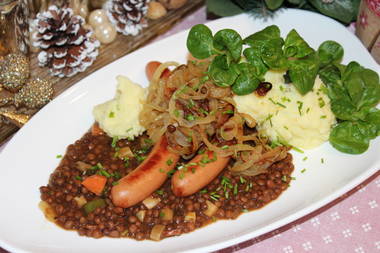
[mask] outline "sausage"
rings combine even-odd
[[[179,155],[170,152],[167,148],[168,144],[165,136],[163,136],[155,145],[149,155],[136,169],[118,181],[118,183],[112,187],[111,192],[112,200],[115,206],[126,208],[135,205],[149,196],[164,183],[168,176],[168,172],[174,168],[179,159]]]
[[[203,154],[199,154],[196,156],[188,163],[182,169],[175,172],[172,178],[171,185],[174,195],[181,197],[184,196],[188,196],[195,193],[211,182],[226,166],[231,158],[229,157],[223,157],[217,156],[216,152],[207,151]]]
[[[158,61],[152,61],[147,64],[145,69],[147,78],[150,82],[151,81],[156,70],[162,63]],[[171,72],[167,67],[162,73],[160,77],[164,79],[166,79],[170,76]]]

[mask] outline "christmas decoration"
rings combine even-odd
[[[88,21],[89,19],[89,24],[91,25],[94,30],[94,34],[97,39],[102,43],[104,44],[108,44],[114,41],[116,37],[117,33],[115,28],[110,22],[107,16],[106,11],[102,9],[98,9],[91,12]]]
[[[15,95],[14,100],[16,107],[25,106],[28,108],[35,109],[40,108],[46,104],[52,99],[53,95],[53,91],[52,84],[45,80],[37,79],[33,79],[26,85]]]
[[[138,34],[143,28],[147,26],[147,22],[145,18],[146,12],[147,14],[149,0],[109,0],[106,4],[107,15],[112,23],[116,26],[116,30],[121,33],[125,35],[130,35],[134,36]]]
[[[14,92],[20,89],[28,78],[30,73],[29,65],[29,61],[27,57],[20,53],[13,53],[6,55],[0,63],[0,84],[6,89],[10,91]]]
[[[2,118],[0,118],[0,123],[3,122],[6,124],[12,123],[19,127],[23,126],[29,120],[31,116],[26,114],[21,114],[13,112],[7,111],[1,111],[0,109],[0,116],[2,116]]]
[[[166,15],[167,11],[163,5],[159,2],[157,2],[153,1],[155,2],[150,2],[148,5],[147,17],[152,20],[161,18],[162,16]]]
[[[360,13],[357,20],[356,25],[356,34],[377,62],[380,63],[380,4],[380,0],[362,0],[360,7]]]
[[[183,6],[187,1],[188,0],[159,0],[159,2],[163,4],[165,7],[166,8],[170,10],[173,9],[177,9]]]
[[[34,21],[38,32],[36,35],[37,39],[33,44],[42,50],[38,55],[39,65],[49,67],[51,74],[60,77],[69,77],[86,70],[94,61],[98,55],[98,48],[100,45],[99,41],[92,37],[92,32],[88,29],[84,28],[84,19],[78,15],[73,15],[73,9],[65,7],[59,8],[55,5],[51,5],[46,12],[39,13]]]
[[[83,18],[86,19],[89,14],[88,4],[88,0],[70,0],[70,2],[69,6],[73,11],[74,15],[79,15]]]

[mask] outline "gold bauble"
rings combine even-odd
[[[53,97],[54,91],[52,85],[49,81],[40,79],[33,79],[26,85],[15,95],[14,100],[16,106],[18,107],[23,105],[29,108],[40,108],[49,102]]]
[[[29,59],[25,55],[18,53],[14,53],[6,55],[0,64],[0,82],[4,88],[10,91],[15,92],[22,88],[22,87],[28,78],[30,73],[29,63]]]

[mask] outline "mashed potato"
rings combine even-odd
[[[129,80],[128,78],[121,76],[117,76],[118,85],[115,98],[102,104],[96,106],[93,110],[93,114],[100,127],[111,137],[126,138],[133,138],[143,133],[146,130],[139,124],[139,116],[146,98],[146,93],[145,89]]]
[[[283,142],[295,147],[305,149],[310,149],[318,146],[328,140],[331,128],[335,121],[335,117],[331,110],[329,97],[321,91],[322,83],[319,78],[316,79],[313,91],[309,92],[303,96],[299,93],[293,85],[284,83],[283,72],[279,72],[269,71],[265,77],[266,81],[272,83],[272,88],[265,96],[260,97],[253,93],[243,96],[234,96],[234,100],[237,105],[237,111],[248,114],[257,120],[259,131],[270,138],[270,140]]]

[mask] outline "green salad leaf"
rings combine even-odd
[[[235,83],[232,87],[233,92],[238,95],[246,95],[252,93],[258,86],[260,82],[260,81],[255,74],[255,67],[248,63],[243,63],[238,64],[238,67],[240,74]]]
[[[319,67],[318,61],[315,53],[301,59],[289,61],[289,75],[291,80],[293,84],[299,92],[300,94],[304,95],[308,92],[313,88],[316,77],[318,73]]]
[[[214,37],[214,47],[219,50],[229,52],[233,59],[235,60],[239,60],[241,56],[242,50],[243,41],[239,34],[235,31],[231,29],[225,29],[217,32]]]
[[[209,57],[213,54],[213,40],[212,31],[206,26],[202,24],[198,24],[198,25],[193,26],[190,31],[187,40],[187,47],[194,57],[200,59],[205,59]]]
[[[292,29],[288,34],[285,40],[284,51],[286,57],[291,57],[302,58],[314,53],[314,49],[311,48],[305,41],[297,32],[296,30]]]
[[[323,42],[320,46],[319,45],[318,52],[319,58],[321,66],[325,66],[332,63],[339,63],[342,59],[344,54],[344,50],[342,46],[338,43],[334,41],[328,41]]]

